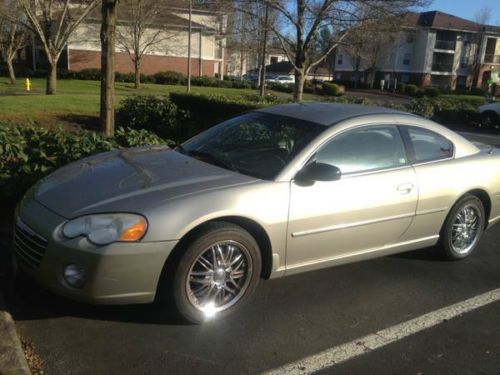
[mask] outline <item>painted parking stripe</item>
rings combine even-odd
[[[466,300],[431,312],[410,320],[368,335],[308,357],[272,370],[266,371],[264,375],[278,375],[285,374],[289,375],[298,374],[311,374],[320,370],[325,369],[367,353],[410,336],[424,330],[438,325],[451,319],[479,308],[500,300],[500,288],[499,288]]]

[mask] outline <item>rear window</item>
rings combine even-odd
[[[424,162],[452,158],[454,150],[453,143],[444,137],[436,133],[429,130],[415,127],[408,127],[407,130],[413,147],[415,160],[417,162]]]

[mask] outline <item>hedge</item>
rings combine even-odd
[[[344,86],[341,86],[334,83],[327,82],[323,82],[322,85],[322,91],[323,95],[332,96],[338,96],[343,95],[345,90]]]
[[[178,93],[170,93],[170,101],[175,104],[178,108],[188,114],[189,120],[183,126],[188,128],[181,133],[186,136],[190,136],[198,133],[218,123],[244,112],[272,104],[277,104],[285,102],[272,95],[268,95],[263,99],[256,95],[251,95],[229,98],[225,96],[217,95],[206,95]]]

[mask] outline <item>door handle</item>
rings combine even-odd
[[[408,194],[413,190],[414,186],[412,183],[405,183],[407,184],[402,184],[397,187],[397,191],[401,193],[402,194]]]

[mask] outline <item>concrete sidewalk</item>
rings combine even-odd
[[[26,361],[20,340],[17,334],[16,327],[11,315],[7,310],[3,295],[3,282],[7,276],[7,269],[6,248],[5,250],[6,243],[2,241],[0,244],[0,375],[18,375],[31,374],[30,370]]]

